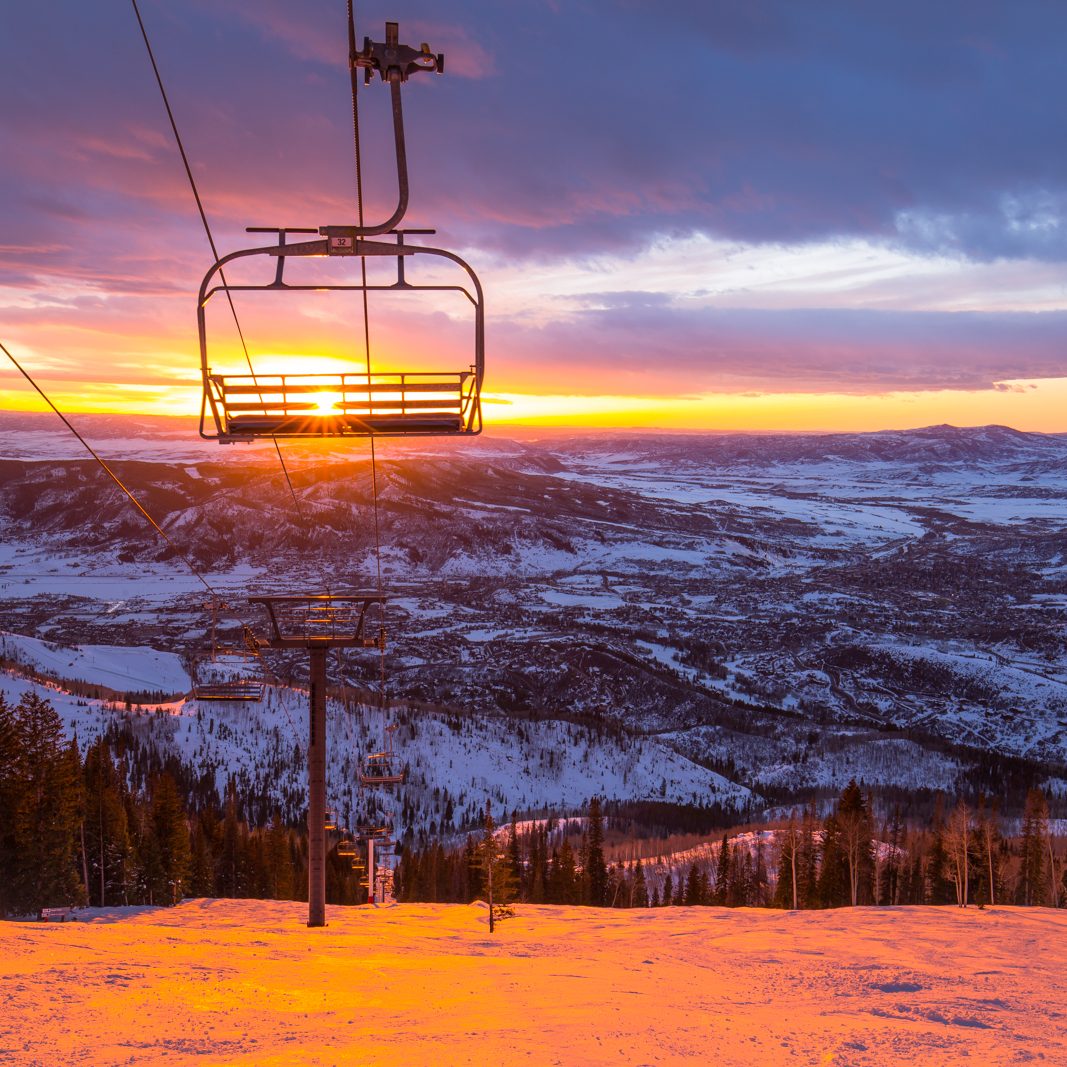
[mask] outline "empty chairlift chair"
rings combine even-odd
[[[242,627],[244,646],[220,642],[218,631],[219,614],[227,609],[220,601],[213,601],[208,606],[211,616],[210,646],[195,665],[196,682],[193,692],[197,700],[218,701],[259,701],[265,690],[265,672],[258,651],[258,643],[248,627]]]
[[[369,754],[365,759],[363,768],[359,775],[360,787],[391,786],[404,784],[407,776],[406,770],[402,765],[398,756],[393,752],[392,737],[397,725],[393,724],[386,728],[387,742],[385,750]]]
[[[484,368],[484,308],[482,288],[472,268],[456,254],[440,248],[408,244],[405,237],[435,231],[399,229],[408,204],[408,178],[399,87],[417,71],[443,71],[443,56],[434,56],[425,44],[418,50],[399,44],[396,23],[387,23],[385,44],[365,40],[363,50],[351,56],[352,70],[363,69],[367,80],[377,71],[391,89],[398,186],[398,205],[391,217],[379,224],[322,226],[318,228],[254,227],[249,232],[276,234],[276,242],[231,253],[217,260],[204,277],[198,297],[198,326],[203,388],[200,435],[223,443],[250,442],[264,438],[323,438],[381,436],[456,436],[481,432],[481,391]],[[301,292],[455,293],[467,300],[473,311],[473,354],[468,365],[441,370],[383,370],[370,365],[339,373],[304,373],[298,357],[286,373],[218,373],[212,366],[206,311],[209,300],[221,293],[228,299],[238,292],[269,293],[278,298]],[[293,281],[286,277],[287,263],[311,257],[330,260],[333,281]],[[407,270],[418,261],[450,263],[464,275],[452,283],[411,281]],[[241,259],[272,262],[272,275],[260,283],[229,283],[224,269]],[[360,259],[395,260],[395,281],[369,283]],[[318,234],[318,239],[289,242],[290,234]],[[348,335],[360,333],[363,323],[352,323]]]
[[[220,648],[213,651],[211,658],[197,665],[198,680],[193,693],[197,699],[213,701],[257,701],[262,698],[265,688],[262,668],[257,655],[235,648]]]

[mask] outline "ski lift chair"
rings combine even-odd
[[[357,849],[354,841],[347,837],[338,843],[336,850],[338,857],[352,858],[357,856]]]
[[[385,786],[404,784],[407,776],[404,768],[396,766],[398,758],[394,753],[388,751],[370,754],[366,757],[364,768],[359,775],[360,787]]]
[[[398,727],[395,722],[385,727],[386,745],[383,751],[369,754],[365,759],[363,769],[359,775],[360,787],[389,786],[405,784],[407,776],[406,768],[399,765],[399,758],[393,749],[393,735]]]
[[[257,639],[249,628],[242,625],[244,647],[221,642],[219,638],[219,614],[229,609],[216,597],[206,605],[211,617],[210,643],[196,662],[194,669],[196,677],[193,693],[195,699],[213,701],[259,701],[265,692],[266,676],[259,654]]]
[[[336,813],[330,810],[325,811],[324,824],[324,829],[328,831],[337,831],[337,824]]]
[[[203,390],[200,436],[226,444],[269,438],[326,438],[383,436],[461,436],[481,433],[481,391],[484,369],[484,305],[482,287],[472,268],[456,254],[440,248],[406,244],[406,236],[432,234],[433,230],[398,229],[408,206],[408,177],[399,86],[417,71],[443,72],[443,56],[432,54],[425,43],[419,51],[398,43],[397,23],[387,23],[385,44],[365,40],[363,50],[350,56],[352,70],[363,69],[368,83],[376,70],[391,91],[398,190],[397,208],[386,221],[368,226],[330,225],[317,228],[250,227],[248,232],[276,234],[276,242],[234,252],[218,259],[207,272],[199,290],[197,314]],[[463,295],[473,308],[473,357],[470,366],[439,371],[384,372],[369,368],[336,374],[302,373],[298,364],[284,374],[222,374],[212,370],[205,311],[210,298],[222,292],[230,301],[234,292],[268,292],[278,296],[307,291],[335,292],[451,292]],[[396,260],[396,279],[388,284],[368,284],[365,272],[357,271],[345,280],[324,284],[292,284],[284,278],[287,260],[318,256],[343,264],[370,257]],[[407,265],[421,257],[452,262],[467,274],[463,284],[419,284],[408,280]],[[223,270],[228,264],[252,257],[274,262],[273,277],[255,284],[230,284]],[[288,234],[316,234],[321,239],[287,242]]]
[[[212,649],[210,658],[197,665],[198,682],[194,688],[194,695],[198,700],[219,701],[257,701],[262,699],[265,689],[264,673],[258,654],[236,647],[217,646]]]
[[[377,840],[387,836],[392,830],[392,825],[388,823],[361,824],[357,829],[360,839],[365,841],[371,839]]]

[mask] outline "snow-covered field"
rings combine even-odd
[[[489,937],[483,906],[416,905],[328,909],[328,927],[308,931],[300,903],[194,900],[173,909],[126,909],[74,924],[0,923],[0,1062],[13,1065],[92,1064],[568,1064],[844,1065],[863,1067],[1067,1063],[1067,913],[1041,909],[863,909],[799,913],[693,908],[624,911],[522,906]]]
[[[178,694],[187,692],[192,685],[178,655],[146,647],[130,647],[87,645],[64,646],[21,635],[0,631],[0,655],[57,679],[98,684],[121,691],[159,691]]]

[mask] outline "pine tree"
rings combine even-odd
[[[525,870],[521,855],[519,836],[516,821],[516,815],[513,809],[507,839],[507,863],[509,870],[509,876],[514,886],[514,899],[521,899],[525,896],[523,875]]]
[[[699,872],[696,863],[694,862],[690,864],[685,884],[684,897],[684,903],[688,906],[694,906],[703,904]]]
[[[482,891],[489,904],[489,928],[492,933],[495,926],[495,910],[497,906],[505,904],[515,899],[516,883],[509,863],[506,845],[502,848],[496,832],[496,827],[492,816],[490,802],[486,802],[483,819],[483,834],[479,847],[481,882]]]
[[[721,842],[717,861],[714,891],[714,903],[720,906],[727,906],[729,902],[732,877],[731,851],[727,835],[724,833]]]
[[[129,871],[132,853],[125,799],[125,786],[114,763],[109,745],[101,737],[87,750],[84,765],[84,782],[85,800],[83,826],[84,845],[89,876],[88,887],[90,903],[101,907],[128,902]]]
[[[152,793],[151,816],[154,831],[160,854],[162,881],[159,901],[174,905],[182,899],[189,885],[192,863],[188,823],[175,781],[169,773],[163,772],[154,780]]]
[[[819,906],[826,908],[842,907],[848,903],[850,898],[848,868],[836,814],[832,813],[824,820],[822,841],[820,847],[818,890]]]
[[[270,892],[273,899],[288,900],[293,898],[294,884],[289,831],[282,823],[280,817],[276,812],[267,835],[268,868],[270,875]]]
[[[1018,903],[1028,906],[1045,904],[1046,900],[1047,883],[1046,876],[1046,838],[1048,834],[1048,807],[1043,793],[1037,789],[1031,789],[1028,793],[1024,810],[1020,845],[1021,851],[1021,861],[1017,894]]]
[[[877,890],[878,903],[892,905],[900,903],[902,875],[902,869],[905,859],[904,851],[906,836],[900,804],[894,806],[892,817],[884,831],[887,846],[886,851],[886,858]]]
[[[563,904],[578,904],[580,888],[573,848],[568,839],[564,838],[558,850],[555,854],[551,877],[552,889],[550,899],[552,903]]]
[[[219,897],[242,898],[247,896],[244,855],[244,829],[238,818],[237,805],[236,783],[231,779],[227,786],[225,807],[218,850],[216,856],[215,886]]]
[[[472,835],[468,833],[463,852],[463,858],[457,875],[459,883],[458,889],[464,902],[471,902],[480,892],[481,875],[479,851],[476,843]]]
[[[630,898],[629,907],[645,908],[649,906],[648,894],[642,861],[638,857],[633,870],[633,875],[630,886]]]
[[[818,814],[814,799],[806,809],[802,818],[798,857],[799,899],[800,907],[809,909],[823,907],[819,893],[819,862],[820,850],[817,838]]]
[[[14,860],[11,872],[13,907],[16,912],[24,913],[45,907],[75,905],[83,899],[74,860],[81,802],[81,775],[76,750],[72,753],[63,742],[61,721],[50,703],[33,693],[26,693],[15,708],[17,752],[16,761],[16,800],[13,820]]]
[[[191,868],[189,888],[189,895],[193,897],[212,897],[216,896],[215,881],[214,859],[211,848],[211,838],[205,824],[203,815],[196,822],[191,835]],[[281,899],[290,899],[290,897],[281,897]]]
[[[547,861],[547,828],[543,825],[533,827],[530,837],[530,871],[528,899],[531,903],[538,904],[545,903],[547,899],[548,878]]]
[[[926,888],[924,903],[939,905],[955,903],[956,895],[954,884],[947,876],[948,860],[945,837],[946,833],[943,810],[944,797],[939,794],[937,798],[927,852],[925,876]]]
[[[18,808],[22,788],[18,762],[19,738],[15,709],[0,691],[0,871],[3,875],[0,879],[0,917],[12,914],[14,906],[13,889],[11,875],[16,868],[17,846],[15,835],[15,814]]]
[[[592,906],[601,906],[606,903],[607,870],[604,858],[603,848],[604,832],[600,798],[594,795],[589,802],[588,831],[586,849],[584,878],[588,888],[588,896],[586,902]]]

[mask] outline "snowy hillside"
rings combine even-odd
[[[476,819],[489,798],[498,812],[578,809],[592,794],[611,799],[646,799],[743,809],[753,800],[748,790],[685,758],[658,739],[600,735],[587,727],[559,721],[517,722],[502,716],[472,718],[396,705],[389,715],[398,725],[393,745],[409,770],[409,781],[388,798],[361,795],[357,774],[366,753],[382,749],[384,738],[381,710],[331,699],[327,705],[327,804],[351,827],[372,809],[394,813],[400,829],[448,832]],[[118,703],[75,696],[57,687],[38,685],[10,671],[0,673],[0,691],[13,703],[31,688],[48,698],[84,750],[100,735],[116,730],[161,758],[174,754],[198,777],[210,775],[221,798],[231,777],[237,782],[239,794],[257,822],[267,822],[277,809],[288,822],[301,822],[306,810],[306,771],[307,691],[268,685],[262,700],[245,702],[184,700],[129,709]]]
[[[448,708],[485,738],[481,762],[526,763],[524,722],[569,722],[603,752],[588,763],[605,768],[619,764],[613,745],[678,754],[780,804],[834,795],[854,776],[875,787],[988,790],[987,752],[1030,762],[1039,781],[1067,775],[1067,438],[992,427],[834,435],[592,435],[515,441],[487,436],[469,443],[384,443],[378,452],[390,694],[406,704]],[[182,421],[86,417],[85,428],[245,624],[262,632],[263,619],[247,597],[296,589],[365,588],[375,582],[370,467],[362,445],[286,447],[301,510],[296,511],[271,450],[205,448]],[[202,586],[76,450],[42,417],[2,415],[0,424],[0,627],[54,645],[155,646],[193,663],[209,628]],[[711,784],[642,763],[640,787],[687,796]],[[267,653],[276,675],[299,684],[307,677],[303,656]],[[538,741],[569,765],[586,766],[582,748],[555,733]],[[367,689],[376,665],[353,654],[341,666],[345,683]],[[524,778],[513,791],[531,800],[544,791]]]
[[[191,681],[178,655],[149,648],[87,645],[63,646],[16,634],[0,631],[0,657],[57,680],[82,682],[105,687],[121,692],[160,692],[177,695],[186,693],[191,688]]]
[[[0,923],[1,1059],[14,1067],[53,1063],[346,1063],[435,1065],[536,1063],[588,1067],[611,1064],[714,1063],[723,1067],[844,1064],[850,1067],[1067,1062],[1067,1035],[1062,1024],[1067,987],[1067,912],[1043,909],[869,908],[797,913],[699,908],[625,910],[522,906],[489,937],[484,906],[330,907],[325,929],[306,929],[306,905],[279,902],[191,900],[173,909],[131,909],[92,913],[74,925]]]

